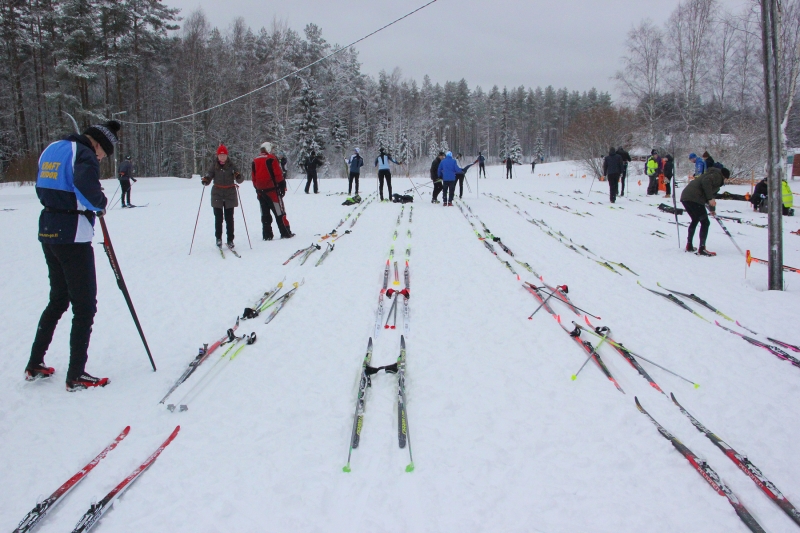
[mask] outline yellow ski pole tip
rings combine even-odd
[[[699,384],[695,383],[694,386],[695,389],[697,389],[701,386]]]
[[[577,379],[577,375],[572,375],[571,378],[572,381],[575,381]]]

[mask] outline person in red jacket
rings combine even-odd
[[[290,228],[283,201],[286,191],[286,183],[281,168],[280,162],[272,152],[272,144],[265,141],[260,148],[260,154],[252,161],[252,179],[261,208],[262,218],[262,239],[271,241],[274,237],[272,227],[272,215],[274,214],[277,223],[281,238],[290,238],[294,236]]]

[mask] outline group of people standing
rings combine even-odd
[[[452,206],[452,201],[454,197],[456,184],[459,183],[459,198],[463,198],[463,187],[466,173],[471,166],[477,163],[479,164],[479,178],[481,170],[485,173],[484,163],[485,159],[480,153],[477,159],[462,169],[451,151],[444,152],[440,151],[437,156],[433,161],[430,168],[430,176],[433,183],[433,190],[431,203],[436,204],[440,203],[438,199],[439,192],[443,193],[442,200],[443,206]]]
[[[280,161],[272,151],[272,143],[264,142],[260,147],[258,156],[253,159],[251,169],[252,180],[261,209],[262,235],[263,240],[270,240],[274,238],[272,223],[274,216],[281,238],[289,238],[293,237],[283,201],[286,191],[286,183]],[[215,218],[215,237],[218,248],[222,246],[222,227],[224,218],[226,229],[227,245],[229,249],[234,249],[234,209],[239,206],[238,184],[243,182],[244,178],[228,156],[228,149],[221,143],[216,152],[216,156],[202,180],[204,186],[212,184],[211,202]]]

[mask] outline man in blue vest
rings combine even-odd
[[[108,385],[108,378],[97,378],[85,372],[93,320],[97,309],[97,287],[92,243],[96,216],[103,216],[108,203],[100,184],[100,160],[113,154],[120,125],[116,120],[90,127],[81,134],[74,134],[49,145],[39,158],[36,192],[44,208],[39,217],[39,236],[48,269],[50,284],[49,302],[40,319],[25,374],[27,381],[51,377],[56,369],[44,365],[44,358],[59,320],[68,307],[72,304],[73,317],[70,341],[70,360],[66,378],[67,392]]]

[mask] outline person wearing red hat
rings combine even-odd
[[[234,249],[234,208],[238,206],[237,184],[243,183],[244,179],[229,158],[227,149],[224,144],[220,144],[216,152],[216,156],[202,180],[204,187],[212,183],[211,202],[215,217],[215,231],[216,243],[218,247],[222,246],[222,228],[223,216],[226,224],[227,245],[229,249]]]

